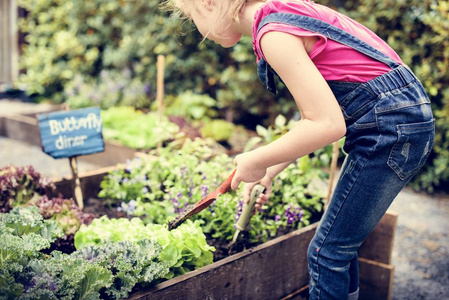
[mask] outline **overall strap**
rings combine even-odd
[[[355,36],[337,27],[318,19],[302,15],[286,13],[271,13],[262,19],[258,27],[257,32],[265,25],[271,22],[281,23],[295,26],[299,28],[318,33],[332,40],[345,45],[351,48],[387,65],[392,69],[394,69],[400,65],[386,55]]]

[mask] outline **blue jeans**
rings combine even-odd
[[[365,83],[332,82],[328,83],[338,101],[346,122],[347,131],[344,149],[348,154],[333,196],[308,249],[308,260],[310,277],[309,292],[309,299],[347,299],[348,295],[358,291],[358,269],[357,250],[382,217],[396,196],[423,165],[430,154],[434,139],[434,121],[429,100],[421,84],[412,72],[372,46],[343,30],[316,18],[288,13],[273,13],[266,16],[258,25],[258,31],[266,24],[273,22],[288,24],[310,31],[320,33],[331,39],[347,46],[389,66],[391,71]],[[258,64],[258,74],[262,82],[269,91],[276,94],[275,72],[262,57]]]
[[[348,126],[344,149],[348,154],[332,198],[314,237],[309,246],[308,257],[310,280],[309,290],[311,299],[347,299],[348,294],[358,290],[357,250],[383,216],[394,199],[411,178],[424,164],[432,148],[434,137],[434,121],[429,101],[421,84],[406,66],[399,67],[366,83],[357,84],[338,82],[328,82],[336,95]]]

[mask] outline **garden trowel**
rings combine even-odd
[[[231,183],[235,173],[235,169],[230,176],[216,189],[208,194],[208,195],[198,202],[185,208],[185,210],[179,214],[176,218],[168,223],[168,229],[171,230],[176,228],[183,222],[195,214],[198,213],[210,205],[214,201],[216,200],[218,196],[225,193],[229,191],[231,187]]]
[[[265,191],[265,187],[257,183],[251,190],[250,199],[248,203],[244,202],[243,205],[241,214],[235,226],[236,227],[236,231],[231,242],[228,247],[230,247],[236,242],[241,231],[246,231],[251,217],[254,213],[254,209],[256,201],[259,197],[259,195]]]

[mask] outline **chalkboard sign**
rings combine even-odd
[[[44,152],[55,158],[60,158],[91,154],[104,151],[104,143],[102,135],[102,121],[100,115],[100,109],[96,107],[90,108],[41,114],[38,115],[38,121],[42,148]]]

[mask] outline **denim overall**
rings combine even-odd
[[[269,22],[283,23],[321,34],[332,40],[346,45],[368,56],[389,66],[392,70],[365,83],[357,83],[330,81],[328,83],[338,101],[346,122],[347,131],[344,149],[347,156],[331,201],[321,220],[315,235],[308,248],[308,265],[310,276],[309,299],[346,299],[358,294],[358,279],[357,250],[382,217],[394,199],[415,173],[423,166],[431,151],[434,139],[434,121],[429,100],[421,84],[412,72],[406,66],[400,65],[381,52],[354,36],[332,25],[317,19],[301,15],[281,13],[273,13],[266,16],[258,26],[258,31]],[[274,72],[262,57],[258,65],[258,74],[267,89],[275,94]]]

